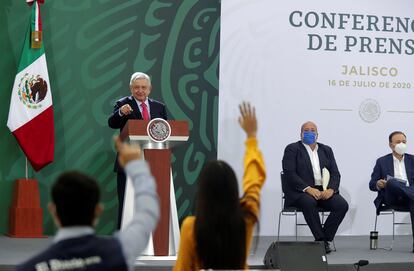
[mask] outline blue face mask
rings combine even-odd
[[[304,144],[310,145],[316,142],[316,133],[311,131],[304,131],[303,135],[303,139],[302,140]]]

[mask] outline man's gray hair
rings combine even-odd
[[[151,81],[150,77],[146,74],[141,72],[136,72],[132,74],[130,81],[130,85],[132,85],[135,80],[140,79],[146,79],[151,87]]]

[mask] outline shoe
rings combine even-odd
[[[332,250],[329,243],[330,242],[324,241],[325,251],[326,254],[328,254],[332,252]]]

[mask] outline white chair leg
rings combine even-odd
[[[277,242],[279,242],[280,234],[280,225],[281,221],[282,211],[280,212],[279,213],[278,227],[278,231]]]
[[[298,240],[298,225],[297,220],[298,220],[297,216],[297,212],[295,209],[295,237],[297,242]]]
[[[391,251],[393,248],[393,246],[395,238],[395,214],[394,210],[392,210],[393,222],[392,229],[393,227],[392,232],[392,240],[390,248]]]

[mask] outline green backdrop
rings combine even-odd
[[[129,94],[129,77],[135,71],[144,71],[152,77],[153,89],[151,97],[165,102],[170,119],[187,120],[190,125],[190,140],[173,152],[173,168],[179,220],[192,213],[193,208],[196,179],[205,161],[217,157],[217,130],[220,18],[220,0],[194,0],[141,0],[120,1],[98,0],[47,0],[41,7],[44,41],[55,113],[55,161],[38,173],[30,170],[30,176],[38,179],[40,185],[41,203],[44,210],[44,233],[53,234],[54,226],[45,208],[49,198],[49,189],[56,176],[64,170],[75,169],[84,171],[98,179],[103,193],[102,200],[106,209],[98,227],[98,234],[108,234],[113,232],[117,215],[116,178],[113,168],[115,154],[111,139],[118,132],[107,127],[107,119],[112,110],[114,102],[121,97]],[[0,98],[3,105],[0,109],[0,136],[0,233],[8,233],[8,214],[11,203],[14,179],[24,177],[25,158],[16,141],[6,126],[12,87],[30,15],[30,9],[24,0],[3,0],[0,9]]]

